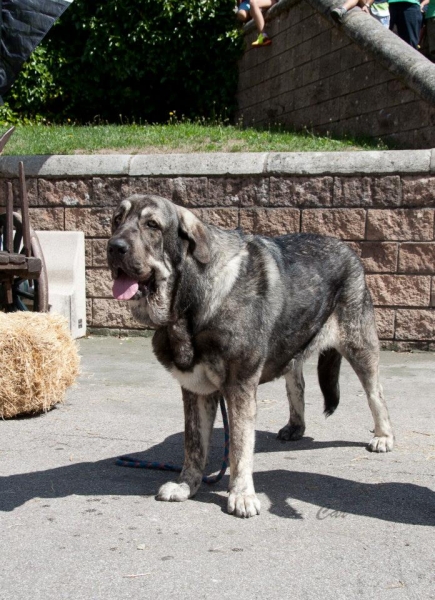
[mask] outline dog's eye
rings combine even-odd
[[[152,229],[159,229],[158,223],[153,220],[150,220],[146,222],[147,227],[151,228]]]
[[[120,225],[122,218],[122,216],[120,215],[116,215],[113,221],[115,226],[118,227]]]

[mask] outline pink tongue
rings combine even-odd
[[[132,298],[136,293],[139,286],[137,281],[131,279],[124,275],[115,280],[113,284],[112,290],[114,298],[118,300],[128,300]]]

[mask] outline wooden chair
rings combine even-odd
[[[13,211],[13,192],[12,183],[8,182],[7,187],[6,211],[0,215],[0,311],[9,312],[19,310],[30,310],[42,312],[48,312],[48,286],[46,270],[42,251],[37,236],[30,226],[27,189],[25,180],[24,163],[19,162],[19,193],[21,208],[21,214]],[[0,139],[0,154],[15,129],[11,127]]]

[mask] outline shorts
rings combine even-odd
[[[242,11],[241,10],[248,12],[250,9],[250,3],[248,2],[241,2],[239,6],[238,7],[238,11]]]
[[[373,17],[381,23],[384,27],[389,28],[390,24],[390,16],[380,16],[376,14],[371,13]]]

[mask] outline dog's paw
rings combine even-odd
[[[251,517],[260,514],[260,510],[261,504],[255,494],[245,494],[233,492],[230,492],[228,503],[228,513],[233,514],[238,517],[245,518]]]
[[[190,497],[190,488],[187,483],[168,482],[161,486],[156,497],[156,500],[170,502],[182,502],[186,500]]]
[[[394,442],[394,438],[392,434],[388,436],[376,436],[368,443],[367,449],[372,452],[385,453],[393,450]]]
[[[305,426],[301,425],[290,425],[288,424],[279,431],[277,435],[277,439],[284,441],[294,441],[298,440],[302,438],[305,431]]]

